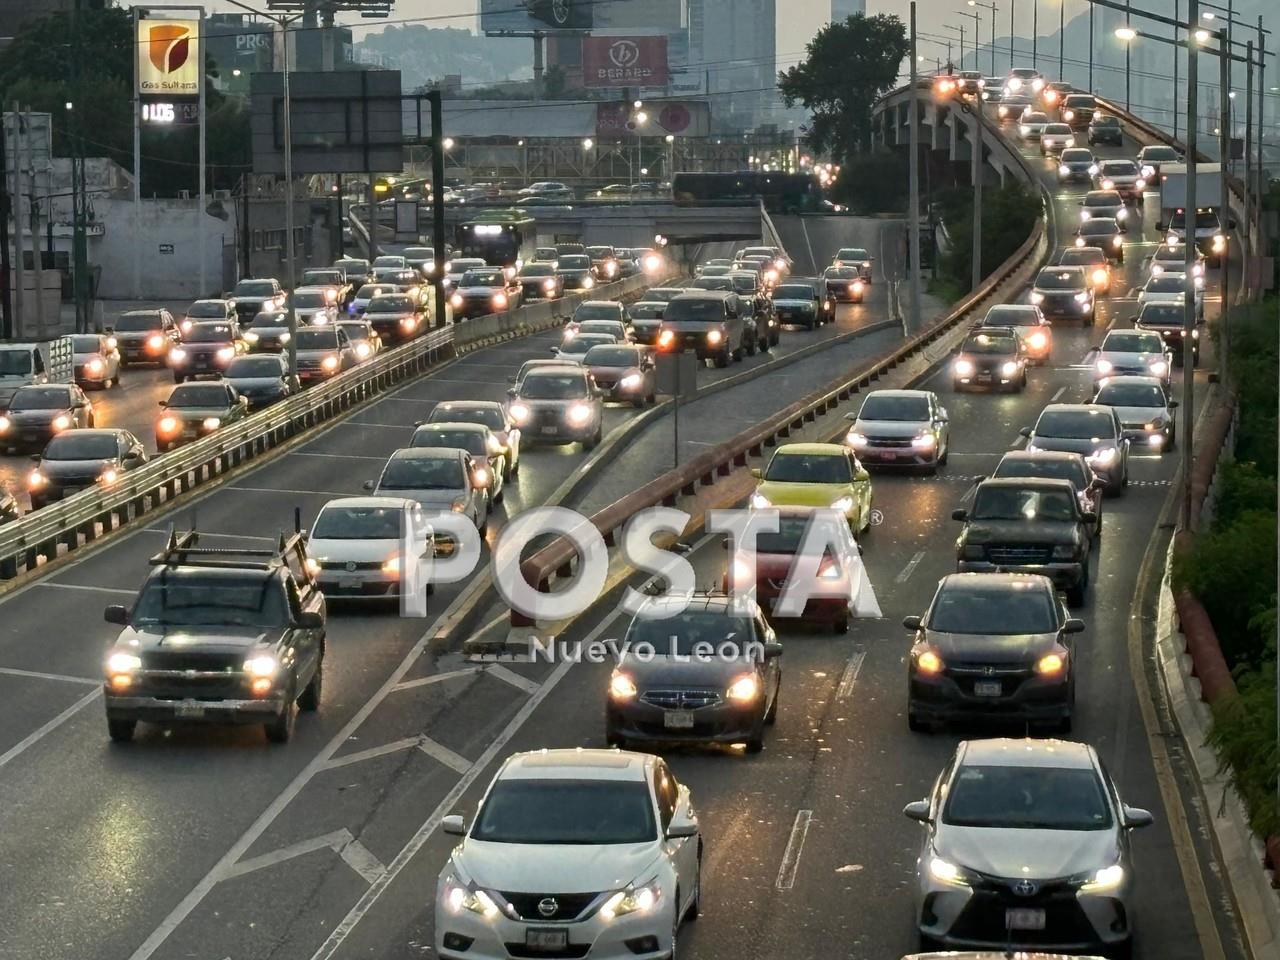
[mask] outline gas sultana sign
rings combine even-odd
[[[171,20],[139,19],[137,25],[137,93],[163,93],[179,95],[197,95],[200,90],[202,57],[199,20]]]

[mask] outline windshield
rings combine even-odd
[[[423,448],[428,447],[460,449],[479,457],[488,457],[484,433],[474,430],[464,430],[443,428],[421,427],[414,432],[410,447]]]
[[[1171,147],[1163,146],[1148,146],[1142,150],[1142,158],[1147,161],[1176,161],[1179,155],[1176,150]]]
[[[322,308],[326,306],[327,300],[324,294],[320,292],[309,292],[295,292],[293,296],[293,303],[296,308],[301,309],[309,309]]]
[[[387,313],[412,313],[416,310],[414,301],[411,297],[404,295],[393,295],[383,294],[371,299],[365,311],[370,314]]]
[[[803,284],[784,284],[775,288],[773,296],[775,300],[813,300],[816,296],[813,287]]]
[[[1038,420],[1034,432],[1038,436],[1068,439],[1094,440],[1114,438],[1114,423],[1111,417],[1102,411],[1082,410],[1067,410],[1063,411],[1045,411]]]
[[[734,290],[740,293],[750,293],[755,292],[758,288],[758,282],[756,276],[748,276],[734,275],[730,277]]]
[[[233,338],[231,327],[227,324],[209,323],[199,323],[193,325],[183,333],[183,340],[188,343],[211,343],[230,342]]]
[[[238,282],[234,289],[233,296],[238,297],[270,297],[275,295],[275,285],[269,281],[259,281],[247,280]]]
[[[13,396],[10,402],[9,409],[14,411],[44,409],[66,409],[70,407],[72,402],[67,389],[58,387],[19,389]]]
[[[464,274],[468,271],[474,269],[482,268],[486,266],[485,260],[478,258],[458,258],[450,262],[450,273],[460,274]]]
[[[383,294],[392,294],[397,292],[395,286],[385,285],[376,285],[366,284],[359,289],[355,298],[363,300],[370,301],[376,296]]]
[[[695,289],[710,290],[734,290],[734,284],[731,278],[726,275],[704,275],[691,282],[691,288]]]
[[[505,279],[501,271],[484,271],[468,270],[460,279],[459,286],[466,287],[500,287],[505,286]]]
[[[581,323],[577,332],[577,336],[594,335],[604,335],[615,339],[623,333],[623,326],[620,321],[586,320]]]
[[[1093,97],[1089,95],[1076,94],[1066,97],[1064,101],[1064,106],[1072,108],[1090,108],[1095,106],[1095,101]]]
[[[965,342],[961,349],[960,353],[979,355],[1010,355],[1016,353],[1018,340],[1013,336],[1002,336],[984,333],[972,336]]]
[[[561,271],[568,270],[587,270],[591,265],[590,259],[582,255],[562,255],[558,262],[558,267]]]
[[[1102,344],[1102,351],[1107,352],[1144,353],[1160,353],[1163,349],[1163,341],[1158,335],[1137,333],[1120,332],[1109,335]]]
[[[1118,127],[1120,124],[1118,118],[1107,116],[1094,117],[1093,123],[1095,127]]]
[[[658,657],[688,656],[709,649],[729,660],[741,655],[743,646],[754,642],[754,631],[750,620],[727,612],[691,609],[673,618],[667,619],[638,618],[633,621],[625,639],[632,650],[643,644],[648,645]],[[737,650],[725,645],[736,643]]]
[[[1119,232],[1118,224],[1113,218],[1103,217],[1091,219],[1082,223],[1079,229],[1080,237],[1105,237]]]
[[[82,335],[72,337],[72,348],[74,354],[80,354],[97,353],[101,351],[102,347],[102,341],[96,336],[91,336]]]
[[[304,271],[301,282],[305,285],[337,285],[341,283],[341,274],[337,271],[333,270],[311,271]]]
[[[254,316],[249,326],[254,329],[258,329],[274,327],[288,327],[288,314],[284,312],[270,311],[263,311]]]
[[[1200,229],[1219,227],[1219,221],[1215,212],[1211,210],[1202,210],[1197,213],[1195,226]],[[1172,228],[1185,228],[1185,211],[1179,210],[1174,213],[1171,223]]]
[[[1138,323],[1149,324],[1175,325],[1182,326],[1185,321],[1185,309],[1182,305],[1170,304],[1145,305],[1138,318]]]
[[[809,483],[849,483],[852,479],[851,468],[847,457],[843,454],[798,454],[778,453],[772,458],[764,476],[765,481]]]
[[[71,431],[53,438],[46,447],[42,455],[43,460],[94,460],[115,458],[119,453],[116,437],[110,434],[86,434],[82,431]]]
[[[367,273],[370,265],[367,260],[351,259],[344,259],[335,262],[335,267],[340,270],[348,274],[360,274]]]
[[[142,332],[158,330],[163,326],[159,315],[148,313],[140,314],[123,314],[115,320],[114,329],[118,332]],[[4,361],[4,354],[0,354],[0,368]]]
[[[520,271],[520,277],[540,277],[553,276],[555,272],[555,268],[551,263],[541,262],[527,264]]]
[[[798,551],[810,519],[806,516],[783,515],[779,517],[779,530],[775,532],[758,531],[755,549],[757,553],[794,554]]]
[[[1061,158],[1063,162],[1088,162],[1092,161],[1092,153],[1087,149],[1071,148],[1063,151]]]
[[[443,403],[433,408],[426,422],[462,422],[482,424],[495,431],[502,431],[506,429],[505,417],[501,409],[496,406],[461,407]]]
[[[1033,325],[1038,325],[1038,319],[1033,309],[1021,308],[1010,306],[998,306],[990,308],[982,324],[987,327],[1011,327]]]
[[[665,303],[634,303],[629,308],[629,315],[632,320],[658,320],[662,319],[665,308]]]
[[[1044,113],[1035,111],[1031,111],[1024,114],[1022,122],[1028,124],[1044,124],[1048,122],[1048,116]]]
[[[841,260],[864,261],[870,259],[868,252],[862,248],[841,248],[837,254],[836,259]]]
[[[855,279],[859,276],[858,269],[851,267],[829,267],[824,271],[824,275],[827,279],[848,280]]]
[[[616,256],[615,251],[611,248],[607,246],[587,246],[586,253],[591,259],[601,259]]]
[[[1042,289],[1082,289],[1086,286],[1083,272],[1078,270],[1054,270],[1050,269],[1043,271],[1039,274],[1035,286]]]
[[[943,817],[944,823],[956,826],[1078,831],[1106,829],[1111,826],[1111,816],[1098,775],[1090,768],[1057,768],[1038,765],[1016,766],[990,766],[966,765],[961,767],[951,784]]]
[[[401,519],[403,512],[399,507],[342,507],[325,507],[316,520],[310,536],[314,539],[395,540],[401,536]]]
[[[574,337],[561,346],[558,352],[559,356],[584,356],[593,346],[616,343],[616,338],[610,335],[602,334],[587,334]]]
[[[226,577],[211,577],[196,573],[167,572],[149,581],[138,598],[131,620],[138,624],[161,624],[172,626],[228,625],[261,627],[280,626],[288,622],[286,601],[279,584],[269,576],[254,577],[254,582],[237,581]]]
[[[175,389],[168,398],[167,405],[175,408],[225,407],[228,403],[228,395],[225,388],[217,384],[193,384],[181,386]]]
[[[1014,487],[983,485],[978,490],[970,516],[975,520],[1021,521],[1041,520],[1046,521],[1074,521],[1076,517],[1074,500],[1069,492],[1060,490],[1021,489]]]
[[[370,328],[366,323],[358,322],[344,322],[337,325],[347,336],[350,341],[361,341],[370,339],[372,335]]]
[[[1069,480],[1077,489],[1083,489],[1087,482],[1084,468],[1080,461],[1070,458],[1048,457],[1028,457],[1024,458],[1002,460],[992,477],[999,478],[1044,478]]]
[[[507,778],[497,780],[486,798],[470,834],[471,840],[500,843],[574,845],[604,845],[649,843],[658,836],[648,786],[642,781],[541,779]]]
[[[609,320],[620,321],[622,316],[620,305],[609,303],[587,303],[579,305],[575,310],[572,319],[577,323],[594,320]]]
[[[339,346],[337,331],[330,327],[313,328],[299,329],[295,339],[296,348],[301,351],[312,350],[336,350]]]
[[[1185,294],[1186,280],[1184,275],[1166,273],[1161,275],[1150,278],[1145,286],[1145,290],[1149,292]]]
[[[378,486],[380,490],[423,490],[427,489],[460,490],[465,487],[462,464],[457,458],[451,457],[396,457],[389,461]]]
[[[1122,201],[1118,193],[1111,191],[1094,191],[1087,194],[1084,203],[1085,207],[1121,207]]]
[[[405,264],[404,258],[400,256],[390,255],[377,257],[373,262],[374,269],[381,268],[403,268]]]
[[[1105,176],[1136,176],[1140,173],[1137,165],[1134,161],[1124,160],[1111,160],[1100,163],[1100,171]]]
[[[1157,385],[1149,384],[1123,383],[1113,381],[1101,389],[1095,399],[1097,403],[1111,406],[1164,408],[1166,401],[1163,390]]]
[[[859,414],[859,419],[874,421],[901,421],[906,422],[930,420],[928,399],[924,397],[908,396],[870,396],[864,403]]]
[[[433,258],[434,254],[433,248],[429,247],[406,247],[403,255],[406,261],[423,260],[428,260]]]
[[[280,362],[277,358],[268,356],[251,356],[234,359],[228,366],[225,373],[226,378],[230,379],[243,378],[277,378],[282,376],[282,367]]]
[[[942,633],[1001,635],[1045,634],[1057,632],[1058,624],[1051,591],[1030,583],[1017,581],[988,586],[979,586],[971,583],[943,586],[930,609],[926,625],[929,630]]]
[[[1060,265],[1066,265],[1089,266],[1103,263],[1107,260],[1104,252],[1101,248],[1093,247],[1084,247],[1080,248],[1071,248],[1063,252],[1060,261]]]
[[[191,305],[186,314],[189,318],[196,319],[200,318],[215,319],[227,318],[226,305],[219,301],[197,301]]]
[[[706,298],[690,297],[673,299],[668,304],[664,313],[664,320],[669,323],[690,323],[707,322],[716,323],[725,321],[725,302],[718,298]]]
[[[590,366],[619,367],[637,367],[641,364],[642,355],[640,351],[634,348],[620,347],[605,345],[596,345],[589,349],[584,358],[584,363]]]
[[[575,375],[531,373],[522,383],[520,393],[522,397],[529,399],[584,399],[590,394],[584,375]]]

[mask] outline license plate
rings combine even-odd
[[[541,433],[545,435],[555,435],[558,431],[557,427],[553,426],[543,426],[541,429]]]
[[[176,704],[175,709],[175,715],[179,718],[189,719],[202,718],[205,712],[205,708],[203,704],[193,700],[185,700]]]
[[[531,950],[546,951],[561,951],[567,947],[567,930],[563,929],[535,928],[526,928],[526,947]]]
[[[690,711],[667,711],[664,715],[664,726],[669,729],[691,729],[694,725],[694,714]]]
[[[1045,929],[1045,910],[1033,908],[1008,908],[1006,912],[1006,927],[1010,930],[1022,930],[1039,931]]]
[[[355,590],[359,588],[359,581],[355,579],[339,579],[339,589],[344,591]]]
[[[998,681],[977,681],[974,685],[974,692],[976,696],[987,697],[998,697],[1002,695],[1002,683]]]
[[[897,452],[891,451],[886,451],[881,454],[882,458],[886,460],[894,460],[898,459],[899,455]]]

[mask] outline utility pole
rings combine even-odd
[[[1179,136],[1179,112],[1177,108],[1178,78],[1178,29],[1175,25],[1173,29],[1173,45],[1172,49],[1173,69],[1173,136],[1176,141]],[[1174,20],[1179,19],[1180,0],[1174,0]],[[1094,7],[1091,3],[1091,12]]]
[[[921,301],[919,186],[919,93],[917,71],[916,1],[910,0],[910,57],[909,140],[910,157],[909,166],[909,205],[908,209],[909,247],[908,259],[911,333],[916,333],[920,329]]]
[[[1126,111],[1131,113],[1131,45],[1126,42],[1125,49],[1125,91]],[[1125,21],[1126,27],[1130,26],[1131,17],[1130,14],[1131,4],[1130,0],[1126,0],[1126,6]],[[1194,18],[1189,18],[1189,22],[1193,27],[1195,22]]]
[[[296,380],[298,375],[297,352],[296,273],[296,257],[293,214],[294,186],[292,163],[292,144],[289,49],[289,20],[282,20],[278,22],[282,31],[283,63],[282,79],[283,108],[284,170],[286,193],[286,249],[289,289],[288,327],[290,335],[287,354],[290,374]],[[371,207],[370,237],[376,228],[376,209]]]
[[[4,116],[2,106],[0,106],[0,339],[8,339],[14,336],[12,301],[9,223],[11,200],[8,184],[8,168],[6,135],[7,123]]]
[[[1058,79],[1062,80],[1064,76],[1065,52],[1065,0],[1059,0],[1060,19],[1059,30],[1059,52]]]
[[[432,127],[432,248],[434,268],[431,275],[434,297],[435,327],[444,326],[446,314],[444,283],[445,218],[444,193],[445,157],[442,112],[442,94],[438,88],[428,93]]]
[[[982,264],[982,185],[983,135],[981,119],[974,110],[973,117],[972,161],[971,165],[973,197],[972,228],[972,270],[971,289],[976,290],[981,283],[983,275]]]
[[[1246,74],[1244,160],[1243,192],[1244,196],[1244,217],[1241,226],[1242,234],[1246,241],[1242,251],[1247,265],[1253,242],[1250,220],[1253,200],[1252,165],[1253,94],[1254,41],[1251,39],[1246,42],[1246,55],[1247,63]]]
[[[89,333],[87,242],[86,232],[87,220],[87,204],[85,174],[85,158],[82,117],[84,102],[81,85],[81,66],[82,0],[75,0],[72,12],[72,98],[69,111],[72,128],[72,160],[71,167],[73,222],[73,254],[72,273],[75,310],[75,328],[77,333]]]
[[[28,182],[29,225],[33,258],[33,275],[35,290],[35,307],[36,337],[42,341],[47,335],[44,311],[42,253],[40,246],[40,210],[36,195],[35,150],[30,141],[31,129],[31,116],[29,106],[23,110],[23,121],[19,142],[26,149]]]
[[[1038,0],[1032,0],[1033,12],[1033,51],[1032,67],[1037,69],[1038,65]]]
[[[22,167],[21,140],[20,132],[21,118],[18,101],[14,100],[11,109],[14,159],[13,168],[13,186],[9,194],[9,201],[12,207],[14,232],[13,245],[16,255],[14,263],[14,275],[16,291],[14,298],[15,309],[12,327],[10,332],[13,337],[21,337],[26,335],[24,306],[25,292],[23,230],[21,222],[22,199],[21,171]]]
[[[1194,363],[1188,345],[1193,349],[1196,321],[1194,268],[1197,254],[1195,235],[1198,124],[1196,114],[1198,107],[1198,42],[1195,36],[1195,26],[1198,21],[1198,0],[1188,0],[1188,25],[1186,42],[1188,54],[1188,79],[1186,157],[1187,174],[1185,226],[1185,276],[1183,346],[1183,395],[1180,402],[1183,416],[1181,441],[1184,453],[1181,459],[1182,503],[1182,530],[1191,531],[1191,473],[1194,451]]]
[[[1222,301],[1220,318],[1221,344],[1219,363],[1220,380],[1228,382],[1230,331],[1229,254],[1231,231],[1227,229],[1230,216],[1229,169],[1231,150],[1231,103],[1230,99],[1231,69],[1231,45],[1228,33],[1219,35],[1219,75],[1220,95],[1219,114],[1220,185],[1222,230],[1227,242],[1221,260]],[[1194,214],[1194,208],[1187,210],[1188,218]],[[1188,238],[1193,239],[1195,234],[1189,231]],[[1226,29],[1230,31],[1230,18]]]

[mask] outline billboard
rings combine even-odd
[[[202,56],[200,40],[200,24],[199,20],[139,19],[137,23],[137,93],[164,93],[174,95],[198,95],[200,89]]]
[[[585,87],[663,87],[669,82],[667,36],[600,37],[590,36],[582,40],[582,60],[583,82]]]
[[[707,137],[710,133],[710,110],[706,101],[692,100],[663,100],[648,102],[643,106],[648,120],[637,130],[632,118],[634,111],[631,103],[623,102],[602,102],[596,105],[596,117],[597,137],[604,138],[639,134],[646,137],[660,137],[670,134],[687,137]]]
[[[480,29],[487,34],[510,34],[525,35],[563,30],[581,31],[592,29],[594,0],[480,0]]]
[[[682,0],[596,0],[594,7],[594,30],[636,30],[670,32],[679,31],[682,27]]]

